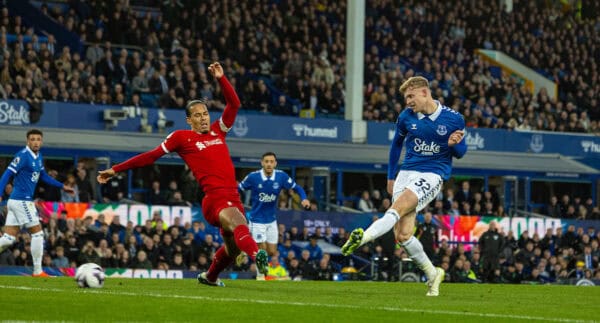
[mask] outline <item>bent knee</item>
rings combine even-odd
[[[398,233],[396,237],[399,242],[404,243],[409,240],[412,236],[412,234],[402,233]]]

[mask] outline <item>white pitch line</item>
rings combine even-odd
[[[467,316],[487,318],[513,319],[526,320],[533,320],[553,322],[580,323],[591,323],[598,322],[593,320],[589,321],[565,318],[552,318],[524,315],[518,315],[490,313],[465,312],[461,311],[422,309],[418,309],[394,307],[387,306],[373,307],[354,305],[319,303],[303,302],[291,302],[268,300],[233,298],[220,298],[192,295],[181,295],[150,293],[116,292],[104,289],[79,289],[78,292],[86,293],[101,294],[120,296],[135,296],[159,298],[192,299],[197,300],[219,302],[233,302],[275,305],[303,306],[308,307],[322,307],[346,309],[361,310],[377,310],[391,312],[424,313],[428,314],[441,315]],[[51,288],[40,288],[24,286],[12,286],[0,285],[0,289],[14,289],[32,291],[74,292],[70,290]]]

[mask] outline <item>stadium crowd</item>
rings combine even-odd
[[[207,100],[211,109],[222,109],[219,90],[207,78],[205,62],[219,60],[232,72],[231,81],[238,90],[245,110],[280,115],[297,115],[301,109],[313,110],[319,115],[342,115],[344,98],[346,3],[334,1],[258,1],[253,5],[245,1],[123,1],[73,1],[68,5],[41,4],[42,12],[78,35],[86,45],[82,53],[59,47],[53,34],[42,37],[4,6],[0,19],[0,95],[5,99],[42,100],[93,104],[154,105],[163,108],[182,108],[186,100],[199,97]],[[587,10],[559,7],[555,1],[515,1],[512,13],[504,12],[496,2],[397,2],[383,0],[367,2],[364,107],[364,120],[394,122],[403,108],[403,100],[396,88],[407,78],[418,73],[429,79],[435,96],[465,116],[468,127],[598,133],[600,81],[598,77],[600,19],[588,16],[598,4],[593,1],[582,1]],[[65,214],[53,214],[44,226],[46,237],[44,266],[63,267],[92,262],[111,268],[207,269],[215,251],[222,241],[217,233],[208,230],[202,222],[164,224],[158,215],[141,226],[120,223],[118,215],[107,224],[101,215],[97,218],[67,219]],[[447,242],[431,242],[434,262],[449,273],[447,280],[459,282],[549,282],[574,277],[600,277],[598,241],[600,232],[572,227],[547,232],[545,236],[497,232],[491,227],[489,235],[498,234],[500,242],[495,245],[450,247]],[[343,229],[324,228],[309,236],[307,228],[281,228],[279,255],[271,264],[274,273],[282,266],[290,278],[331,279],[342,267],[315,245],[319,239],[341,247],[348,235]],[[506,216],[494,192],[472,192],[464,181],[459,188],[447,188],[425,213]],[[545,89],[535,96],[526,91],[518,77],[504,75],[474,54],[476,48],[501,50],[559,83],[558,98],[554,101]],[[153,204],[190,205],[199,202],[198,186],[188,172],[170,182],[164,191],[160,181],[154,181],[144,201]],[[376,262],[381,279],[392,280],[400,265],[404,272],[417,270],[401,260],[407,255],[387,238],[363,247],[357,256]],[[76,171],[63,177],[78,190],[73,196],[41,185],[38,195],[46,200],[67,202],[90,201],[96,196],[86,168],[78,164]],[[599,219],[600,212],[592,200],[566,196],[552,198],[545,212],[550,216],[577,219]],[[22,234],[17,244],[0,256],[0,264],[31,266],[28,234]],[[365,212],[380,211],[389,207],[389,199],[379,191],[364,191],[356,207]],[[103,202],[120,201],[126,197],[126,178],[116,176],[101,194]],[[291,246],[294,241],[309,242],[298,256]],[[237,270],[253,270],[247,259]],[[484,266],[492,251],[501,256]],[[288,195],[281,208],[293,208]],[[62,177],[55,171],[48,171],[52,177]]]
[[[114,215],[110,222],[105,221],[105,215],[100,213],[95,220],[91,215],[81,219],[67,218],[67,212],[53,213],[43,225],[46,238],[43,266],[58,268],[72,267],[92,261],[106,268],[172,269],[199,271],[208,269],[214,252],[223,242],[217,230],[199,221],[183,223],[177,217],[171,226],[166,226],[158,212],[143,225],[136,226],[130,221],[123,225],[118,215]],[[467,245],[460,243],[450,245],[447,240],[437,241],[437,234],[427,230],[428,225],[434,227],[431,213],[427,212],[418,227],[417,235],[436,266],[441,266],[447,273],[447,282],[534,283],[560,282],[573,278],[589,278],[600,279],[600,233],[592,228],[575,227],[548,229],[543,237],[535,233],[531,235],[526,231],[517,236],[511,231],[505,232],[490,224],[488,231],[481,236],[479,244]],[[342,267],[353,266],[351,258],[339,258],[323,252],[318,243],[322,241],[339,247],[343,245],[349,234],[342,228],[317,228],[311,235],[308,228],[293,227],[286,229],[284,224],[279,224],[280,233],[278,251],[271,259],[270,274],[275,278],[303,280],[334,280],[334,274],[342,272]],[[405,261],[408,257],[405,251],[396,244],[392,234],[386,234],[377,240],[362,247],[355,256],[372,263],[374,270],[372,280],[400,281],[405,273],[421,274],[413,264]],[[23,232],[14,246],[0,255],[0,265],[32,266],[28,246],[29,235]],[[231,271],[255,271],[254,265],[246,257],[240,265],[232,265]],[[496,239],[484,239],[485,235],[496,235]]]
[[[297,115],[301,109],[316,111],[317,115],[340,115],[343,110],[344,95],[346,3],[334,1],[257,1],[253,6],[244,1],[114,1],[97,1],[41,4],[40,10],[72,32],[76,33],[86,45],[84,52],[78,53],[64,46],[60,51],[53,35],[40,38],[29,25],[3,7],[0,28],[1,65],[0,94],[5,98],[33,99],[117,105],[151,105],[167,108],[181,108],[186,100],[200,97],[206,99],[214,110],[221,108],[219,89],[207,80],[206,61],[220,60],[232,74],[232,82],[237,89],[245,109],[273,114]],[[561,1],[513,1],[512,12],[503,11],[498,2],[402,2],[383,0],[367,2],[364,86],[364,120],[394,122],[403,107],[403,100],[397,90],[399,84],[412,75],[423,75],[431,81],[434,96],[466,116],[467,126],[525,130],[539,130],[598,133],[600,116],[598,65],[600,51],[596,45],[600,27],[597,17],[589,15],[599,5],[593,1],[582,1],[582,8],[565,6]],[[552,100],[546,89],[534,96],[526,90],[518,78],[504,75],[474,54],[476,48],[501,50],[559,84],[558,98]]]

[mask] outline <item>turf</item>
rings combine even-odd
[[[223,288],[200,285],[194,280],[122,279],[107,279],[104,289],[79,289],[71,278],[59,277],[45,279],[13,276],[0,276],[0,288],[1,320],[47,321],[154,322],[373,322],[510,322],[524,321],[589,322],[600,319],[600,287],[505,285],[443,284],[440,297],[425,297],[426,285],[414,283],[275,281],[225,280],[227,287]]]

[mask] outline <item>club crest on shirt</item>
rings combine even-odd
[[[275,189],[275,190],[279,188],[279,183],[278,182],[274,182],[273,185],[273,189]]]
[[[258,189],[262,189],[262,184],[258,184]]]
[[[447,134],[448,132],[448,131],[445,125],[438,125],[438,127],[436,131],[440,136],[443,136]]]
[[[411,125],[411,130],[416,130],[417,129],[417,125],[414,123],[412,124]]]

